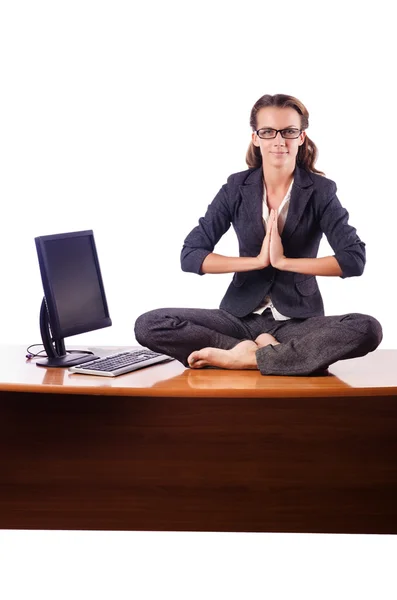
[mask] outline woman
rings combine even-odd
[[[259,369],[263,375],[309,375],[321,372],[338,360],[362,356],[376,349],[382,338],[382,330],[378,321],[371,316],[358,314],[325,317],[322,299],[315,276],[348,277],[362,275],[365,263],[365,246],[348,221],[348,213],[341,205],[336,195],[336,184],[315,168],[317,148],[306,134],[309,115],[304,105],[291,95],[264,95],[255,104],[251,112],[252,140],[245,159],[250,169],[230,176],[209,207],[205,215],[185,240],[181,256],[182,270],[200,274],[211,273],[234,273],[233,279],[218,309],[161,309],[148,312],[138,318],[135,328],[136,339],[142,345],[175,358],[193,369],[211,366],[232,369]],[[222,256],[213,252],[215,245],[232,224],[239,242],[239,257]],[[334,252],[332,256],[316,258],[323,232]]]

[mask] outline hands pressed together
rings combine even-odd
[[[259,268],[261,269],[271,265],[276,268],[281,269],[285,258],[284,251],[280,235],[278,231],[277,219],[278,219],[277,211],[272,209],[270,213],[266,228],[266,234],[264,238],[261,250],[257,258],[260,264]]]

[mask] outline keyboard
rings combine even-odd
[[[73,373],[89,374],[102,376],[113,377],[165,361],[174,360],[170,357],[144,348],[143,349],[133,350],[123,352],[119,352],[102,358],[98,358],[94,360],[70,367],[69,371]]]

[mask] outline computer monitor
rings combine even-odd
[[[112,322],[110,318],[94,237],[92,230],[35,237],[35,240],[44,292],[44,297],[40,312],[40,328],[43,345],[48,358],[41,361],[37,365],[48,367],[68,367],[94,359],[93,355],[70,353],[66,352],[64,338],[111,326]]]

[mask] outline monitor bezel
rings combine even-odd
[[[111,321],[100,267],[93,230],[86,230],[82,231],[70,232],[35,237],[35,240],[45,300],[47,308],[51,333],[53,340],[60,339],[104,328],[113,325]],[[63,329],[61,328],[57,304],[51,283],[50,272],[48,261],[48,253],[46,245],[47,242],[62,239],[84,237],[89,237],[93,254],[95,265],[105,316],[99,320],[95,320],[91,322]]]

